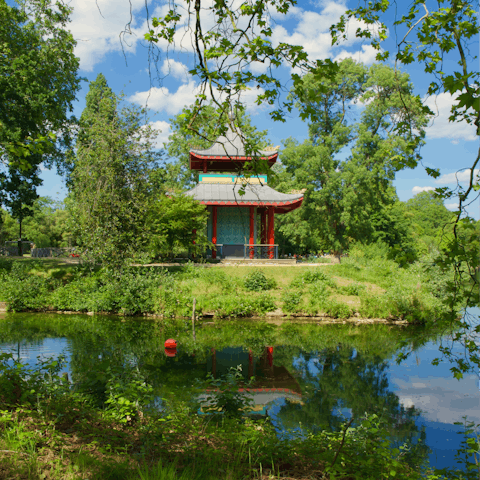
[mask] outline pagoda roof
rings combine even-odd
[[[192,149],[190,152],[197,156],[206,157],[246,157],[244,142],[241,135],[239,134],[240,130],[234,132],[229,124],[225,135],[219,136],[215,142],[210,148],[203,150]],[[262,150],[257,152],[257,156],[268,158],[277,155],[277,151],[267,150]]]
[[[236,131],[232,130],[230,123],[225,134],[218,137],[211,147],[203,150],[197,149],[190,150],[190,169],[197,170],[204,170],[204,164],[209,171],[236,171],[243,162],[259,157],[266,160],[271,167],[276,161],[279,153],[274,150],[261,150],[247,156],[243,139],[240,130]],[[235,162],[239,162],[238,166]]]
[[[286,213],[301,206],[303,199],[303,194],[286,194],[278,192],[272,188],[265,184],[247,184],[243,186],[245,193],[241,196],[242,183],[239,182],[235,184],[200,183],[188,192],[184,194],[190,196],[206,205],[219,206],[238,206],[242,207],[253,206],[265,207],[274,205],[276,213]]]

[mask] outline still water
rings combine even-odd
[[[279,326],[261,322],[235,321],[197,325],[195,340],[189,322],[179,321],[168,323],[138,319],[125,320],[98,316],[74,315],[8,314],[0,316],[0,351],[10,352],[26,363],[35,364],[38,356],[43,359],[64,354],[67,362],[65,368],[72,382],[88,384],[90,388],[101,393],[105,385],[105,373],[108,367],[121,368],[134,365],[155,387],[159,397],[189,402],[202,396],[198,386],[209,374],[218,379],[240,364],[245,378],[255,377],[249,391],[253,397],[253,413],[270,416],[280,435],[295,431],[309,431],[338,428],[345,419],[362,416],[365,412],[376,413],[388,418],[392,436],[398,444],[416,445],[414,454],[429,458],[431,465],[439,468],[455,466],[454,454],[462,439],[460,426],[454,425],[466,415],[469,420],[480,423],[479,377],[477,373],[467,373],[461,381],[454,379],[447,361],[433,367],[432,360],[439,357],[439,345],[449,344],[449,334],[411,327],[405,328],[383,325],[328,325],[288,323]],[[165,350],[164,343],[169,337],[177,340],[177,350]],[[399,363],[396,356],[401,352],[409,355]],[[453,346],[458,355],[462,353],[461,346]],[[472,311],[473,318],[478,319],[479,311]]]

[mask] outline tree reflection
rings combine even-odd
[[[375,353],[374,348],[366,352],[358,352],[353,346],[340,344],[335,348],[329,348],[312,352],[298,352],[291,360],[290,370],[297,379],[304,393],[302,405],[286,401],[275,415],[278,427],[283,430],[296,430],[300,424],[307,431],[329,430],[333,431],[338,430],[347,417],[360,420],[367,413],[375,413],[385,420],[395,446],[406,444],[411,447],[407,455],[412,464],[422,463],[430,452],[425,442],[426,438],[424,429],[417,426],[416,421],[421,412],[413,407],[406,407],[401,404],[397,395],[389,390],[388,361]]]

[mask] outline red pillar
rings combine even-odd
[[[212,252],[212,258],[216,260],[216,254],[217,254],[216,250],[217,236],[217,206],[213,206],[212,209],[212,242],[215,246],[215,248]]]
[[[255,222],[254,224],[255,218],[255,207],[251,206],[250,209],[250,234],[249,243],[251,246],[249,250],[250,250],[249,256],[251,260],[252,259],[254,258],[254,249],[253,244],[254,246],[254,234]]]
[[[208,170],[207,162],[205,159],[203,162],[203,173],[206,174]]]
[[[273,244],[275,243],[274,234],[274,207],[272,206],[268,208],[268,235],[269,253],[269,258],[272,259],[274,258],[274,249]]]

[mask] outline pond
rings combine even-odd
[[[226,321],[197,325],[195,340],[192,334],[190,322],[181,320],[169,322],[81,315],[25,314],[7,314],[0,317],[0,351],[11,352],[25,363],[34,364],[38,358],[56,357],[63,353],[66,357],[65,371],[75,385],[86,385],[101,398],[104,392],[107,368],[115,369],[134,366],[153,384],[159,398],[190,403],[205,396],[205,380],[208,373],[217,379],[240,365],[244,379],[255,377],[248,389],[253,400],[252,414],[269,416],[280,435],[291,435],[293,431],[302,432],[338,428],[345,419],[361,417],[365,412],[379,414],[388,419],[391,434],[397,444],[407,443],[412,446],[411,455],[429,458],[431,465],[439,468],[455,466],[454,455],[463,437],[457,433],[463,428],[454,424],[467,415],[469,420],[480,423],[479,375],[470,372],[460,380],[453,379],[448,361],[433,367],[432,360],[439,356],[439,345],[449,341],[448,335],[415,327],[403,327],[384,325],[320,324],[291,322],[275,325],[261,321]],[[169,337],[177,340],[177,350],[165,350],[164,343]],[[399,352],[408,353],[408,357],[397,364],[397,356]]]

